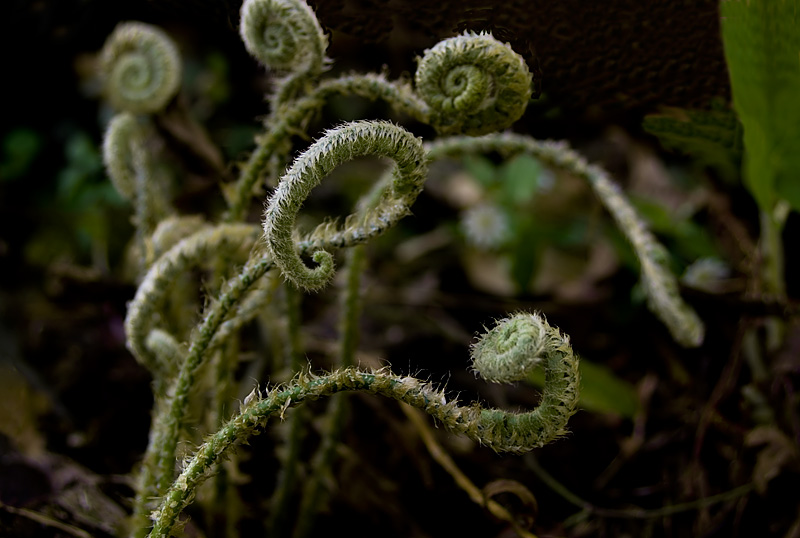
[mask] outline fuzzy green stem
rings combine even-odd
[[[285,456],[282,460],[275,490],[272,497],[270,505],[271,509],[268,528],[274,536],[286,536],[286,526],[289,520],[289,505],[293,494],[296,489],[301,446],[307,421],[305,416],[300,413],[293,413],[288,419],[288,435],[285,441]],[[293,376],[303,368],[303,350],[300,332],[301,328],[301,315],[302,293],[288,283],[284,286],[286,301],[287,334],[287,347],[285,355],[285,367]]]
[[[134,223],[136,227],[136,241],[142,253],[143,262],[140,269],[145,269],[151,265],[155,257],[151,244],[147,239],[156,227],[158,221],[165,217],[169,209],[164,186],[155,179],[152,160],[146,148],[146,142],[151,133],[131,113],[123,112],[113,117],[108,126],[104,137],[103,148],[103,156],[106,170],[116,190],[134,205]]]
[[[387,122],[354,122],[328,132],[297,159],[284,176],[269,202],[264,214],[263,226],[267,249],[281,270],[284,277],[296,286],[311,290],[318,290],[327,284],[334,272],[332,254],[319,248],[311,256],[319,266],[313,269],[308,268],[300,257],[294,241],[294,223],[299,209],[312,190],[338,165],[361,156],[380,156],[395,160],[392,186],[385,190],[380,204],[372,210],[348,217],[341,231],[344,241],[338,247],[348,246],[366,241],[363,231],[366,227],[372,234],[389,227],[406,215],[421,189],[427,173],[426,161],[421,141],[403,129]],[[330,224],[323,224],[311,235],[326,242],[336,233]]]
[[[262,399],[249,402],[241,412],[204,443],[187,463],[180,475],[161,501],[160,507],[154,514],[154,525],[150,538],[169,537],[178,516],[194,497],[196,489],[211,473],[215,464],[222,459],[230,448],[261,432],[269,418],[277,415],[282,417],[287,409],[308,401],[346,391],[360,391],[384,396],[406,403],[431,415],[452,432],[464,434],[475,441],[500,451],[523,453],[547,443],[564,434],[567,419],[574,411],[577,400],[579,378],[576,358],[565,340],[545,359],[546,387],[541,405],[535,410],[520,414],[494,409],[482,409],[479,405],[459,406],[456,400],[448,402],[443,391],[434,388],[431,384],[409,377],[398,376],[385,370],[369,372],[348,368],[321,376],[303,375],[286,385],[270,392]],[[569,395],[566,401],[552,401],[555,391]],[[554,416],[565,421],[561,423],[551,423]],[[563,408],[554,411],[553,406]]]
[[[242,219],[253,194],[253,190],[276,155],[281,150],[287,151],[287,141],[291,136],[303,131],[303,126],[313,114],[322,109],[331,97],[338,95],[356,95],[373,100],[383,99],[396,109],[419,119],[424,119],[426,105],[414,93],[409,85],[387,80],[383,75],[374,74],[350,75],[322,82],[307,95],[272,111],[272,116],[268,123],[268,131],[258,139],[258,145],[251,155],[231,193],[230,206],[225,219],[230,222]]]
[[[157,324],[158,311],[171,288],[173,281],[191,266],[206,262],[210,256],[225,252],[241,251],[245,253],[249,252],[259,235],[258,226],[243,224],[231,224],[202,229],[191,236],[180,241],[158,259],[145,276],[128,308],[125,325],[128,347],[137,359],[152,371],[157,371],[156,356],[146,347],[146,341],[150,328]]]
[[[348,409],[345,394],[336,394],[332,396],[326,412],[322,441],[312,461],[312,470],[305,485],[293,534],[294,538],[303,538],[310,536],[315,515],[324,495],[323,477],[328,473],[336,454]],[[349,367],[355,363],[355,353],[358,343],[359,329],[359,320],[361,312],[360,289],[361,278],[366,260],[366,249],[364,245],[357,245],[347,250],[347,255],[345,285],[341,295],[339,354],[337,367]]]
[[[165,412],[154,417],[149,443],[141,470],[134,507],[133,521],[135,536],[143,536],[147,529],[144,523],[148,518],[153,500],[158,497],[159,493],[167,490],[173,479],[176,453],[180,428],[183,423],[190,392],[194,384],[197,371],[204,359],[217,331],[249,288],[269,270],[273,267],[273,262],[268,258],[256,258],[247,264],[238,276],[228,281],[226,290],[217,301],[213,303],[196,333],[193,339],[177,378],[172,395],[165,404]]]
[[[523,135],[507,134],[492,134],[477,138],[456,137],[438,140],[426,146],[429,158],[433,160],[440,158],[495,151],[506,157],[523,152],[533,155],[547,165],[566,171],[588,182],[632,246],[641,266],[641,276],[650,309],[666,326],[675,340],[685,347],[697,347],[703,342],[705,327],[694,310],[681,299],[676,279],[668,267],[669,255],[665,248],[658,242],[624,196],[619,187],[600,167],[588,164],[578,153],[572,150],[563,142],[539,141]]]

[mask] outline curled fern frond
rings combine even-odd
[[[241,9],[241,17],[240,34],[248,52],[266,66],[281,71],[317,73],[321,72],[325,63],[325,52],[327,48],[327,40],[312,9],[303,0],[246,0]]]
[[[175,278],[193,265],[199,265],[215,254],[224,253],[231,254],[237,251],[244,253],[245,257],[257,240],[258,234],[258,226],[243,224],[225,224],[214,227],[204,227],[196,233],[180,241],[159,258],[146,274],[129,306],[125,321],[125,327],[128,347],[137,360],[153,371],[158,371],[155,356],[146,343],[151,330],[158,320],[159,310]]]
[[[181,61],[175,44],[164,32],[153,26],[137,22],[120,23],[108,38],[101,53],[101,69],[105,76],[105,93],[108,99],[115,108],[129,112],[149,114],[161,110],[178,93],[181,77]]]
[[[147,155],[143,148],[144,140],[143,128],[132,113],[121,113],[113,117],[106,130],[103,143],[103,159],[107,173],[115,189],[127,200],[135,200],[137,192],[137,174],[141,173],[140,170],[148,168]]]
[[[507,158],[523,152],[534,156],[546,165],[566,171],[587,181],[631,245],[641,265],[641,277],[649,308],[667,327],[674,340],[685,347],[697,347],[702,344],[705,332],[704,324],[692,307],[681,298],[677,280],[669,268],[669,254],[653,235],[619,187],[602,168],[588,162],[564,142],[539,141],[527,136],[512,134],[496,133],[474,138],[458,137],[443,138],[426,145],[429,159],[434,159],[495,151]]]
[[[496,326],[481,337],[471,348],[471,355],[475,371],[484,379],[498,383],[509,383],[524,379],[535,366],[544,360],[545,354],[559,347],[552,344],[564,338],[558,331],[554,332],[539,314],[526,314],[522,313],[499,321]]]
[[[565,434],[567,420],[576,410],[579,386],[578,359],[573,353],[567,338],[546,323],[542,317],[534,314],[517,314],[506,324],[501,321],[500,337],[509,336],[506,330],[512,327],[527,331],[527,325],[535,325],[534,332],[541,330],[543,338],[541,353],[546,373],[546,383],[542,403],[533,411],[517,413],[496,409],[484,409],[477,405],[461,406],[457,400],[448,401],[444,392],[430,383],[406,376],[398,376],[387,370],[369,371],[347,368],[323,375],[302,374],[286,385],[268,392],[265,396],[252,399],[243,406],[240,413],[224,425],[202,445],[186,463],[180,475],[161,500],[160,506],[153,514],[154,525],[150,537],[168,537],[182,511],[192,500],[197,487],[210,476],[214,468],[232,447],[262,432],[269,418],[282,415],[286,410],[308,401],[346,391],[357,391],[385,396],[425,411],[454,433],[460,433],[499,452],[524,453],[541,446]],[[485,338],[495,338],[491,331]]]
[[[299,255],[299,248],[294,239],[294,225],[299,209],[314,187],[338,165],[361,156],[375,156],[391,158],[395,163],[392,184],[385,192],[378,206],[373,211],[348,217],[342,230],[324,224],[311,235],[303,249],[308,252],[315,244],[342,247],[362,243],[385,230],[406,214],[421,189],[427,173],[426,160],[422,142],[407,131],[388,122],[362,122],[351,123],[330,131],[306,150],[293,164],[283,177],[268,203],[263,220],[264,235],[268,251],[285,278],[301,288],[316,290],[325,286],[333,276],[334,266],[332,255],[325,250],[316,250],[310,255],[319,266],[313,269],[307,267]]]
[[[478,135],[505,129],[522,116],[531,97],[532,76],[523,58],[509,47],[488,34],[468,33],[442,41],[427,50],[419,62],[415,77],[417,91],[429,106],[429,122],[441,133]]]

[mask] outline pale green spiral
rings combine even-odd
[[[116,190],[127,200],[135,200],[137,191],[137,176],[139,169],[146,166],[146,154],[143,148],[144,136],[142,127],[131,113],[121,113],[112,118],[106,130],[103,142],[103,157],[106,170],[109,177]]]
[[[390,123],[359,121],[329,131],[297,158],[283,177],[268,203],[263,220],[264,235],[268,251],[286,279],[304,289],[315,290],[324,287],[333,276],[334,270],[332,255],[324,250],[313,251],[312,258],[319,266],[311,270],[300,258],[294,236],[294,224],[298,211],[313,188],[337,166],[355,158],[363,156],[387,157],[395,162],[392,183],[375,209],[348,217],[341,231],[329,225],[321,225],[307,240],[312,244],[341,247],[362,243],[385,230],[406,214],[421,190],[427,173],[426,159],[422,142],[407,131]]]
[[[542,446],[566,434],[567,421],[576,411],[579,394],[580,377],[577,358],[573,353],[567,338],[537,314],[518,314],[499,323],[500,331],[494,335],[492,331],[483,338],[494,339],[499,333],[502,340],[514,336],[511,331],[530,332],[535,341],[528,351],[541,357],[545,371],[545,384],[541,403],[535,410],[517,413],[495,408],[483,408],[480,404],[462,405],[429,383],[412,377],[395,375],[387,369],[372,371],[344,368],[319,376],[303,373],[285,385],[267,391],[263,397],[259,395],[243,405],[240,413],[229,420],[187,459],[180,475],[162,498],[159,508],[152,513],[153,527],[149,538],[166,538],[170,536],[180,514],[192,501],[197,487],[207,479],[228,451],[263,431],[269,417],[280,416],[290,407],[345,391],[357,391],[385,396],[418,408],[431,415],[449,431],[462,434],[498,452],[525,453]]]
[[[248,52],[266,66],[281,71],[305,71],[313,73],[320,73],[324,66],[327,40],[312,9],[303,0],[246,0],[241,9],[240,34]]]
[[[135,113],[150,114],[163,109],[179,90],[181,75],[181,62],[176,46],[164,32],[157,28],[147,24],[136,22],[121,23],[108,38],[101,53],[101,68],[105,78],[104,90],[107,98],[115,108]]]
[[[442,41],[427,51],[419,62],[415,77],[417,91],[430,108],[429,121],[440,133],[478,135],[505,129],[522,116],[530,100],[532,76],[523,58],[512,50],[510,46],[497,40],[489,34],[468,32],[462,35]]]
[[[520,313],[501,320],[472,346],[471,353],[474,369],[483,378],[492,382],[507,383],[525,379],[533,368],[544,360],[544,355],[554,349],[553,340],[558,341],[564,338],[557,331],[553,331],[543,318],[537,314]]]

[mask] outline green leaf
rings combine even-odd
[[[675,251],[682,257],[689,260],[694,260],[699,258],[719,256],[713,237],[705,227],[699,225],[686,217],[678,217],[666,207],[654,201],[636,197],[632,202],[639,213],[649,224],[650,229],[657,234],[670,238],[674,243],[669,250]]]
[[[41,136],[34,130],[27,128],[17,128],[8,133],[2,141],[2,155],[0,158],[0,181],[3,181],[15,179],[25,174],[34,162],[43,144]]]
[[[463,164],[467,172],[483,186],[488,187],[496,182],[496,167],[489,159],[483,156],[466,156],[463,160]]]
[[[511,265],[510,270],[511,276],[517,287],[523,293],[527,291],[534,274],[538,265],[541,245],[540,236],[536,227],[535,219],[529,214],[517,214],[512,216],[512,231],[514,239],[512,248],[510,252],[511,258]]]
[[[522,205],[528,203],[533,197],[539,185],[539,179],[542,169],[541,164],[534,158],[528,155],[520,154],[502,165],[500,172],[500,180],[503,187],[504,195],[510,205]]]
[[[724,178],[729,181],[738,180],[741,168],[742,149],[742,128],[734,112],[715,106],[711,111],[674,108],[666,108],[660,113],[647,115],[644,119],[642,125],[645,131],[658,137],[660,143],[667,149],[679,152],[693,158],[697,163],[713,168]]]
[[[745,159],[744,176],[746,184],[763,211],[770,211],[778,198],[786,199],[795,210],[800,209],[800,189],[796,186],[800,178],[800,20],[800,0],[723,0],[720,5],[721,23],[724,49],[732,86],[734,107],[744,128]]]
[[[631,418],[639,411],[640,403],[633,385],[615,375],[611,369],[605,366],[590,362],[582,358],[579,364],[581,379],[581,387],[579,405],[581,409],[592,412],[617,414],[625,418]],[[539,388],[544,387],[544,373],[542,369],[536,367],[526,381]]]

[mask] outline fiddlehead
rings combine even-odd
[[[314,74],[320,73],[324,67],[327,39],[310,7],[303,0],[246,0],[241,9],[240,34],[248,52],[266,66],[284,72],[304,72]]]
[[[103,140],[103,157],[106,170],[111,181],[116,190],[125,198],[132,201],[136,199],[137,187],[137,181],[136,177],[140,170],[149,168],[148,156],[143,147],[144,141],[144,135],[141,128],[133,114],[127,113],[122,113],[113,117],[108,126]]]
[[[152,370],[154,369],[155,357],[146,344],[149,333],[167,294],[175,278],[187,270],[190,266],[203,263],[214,253],[224,252],[233,253],[237,251],[247,253],[257,241],[258,229],[255,225],[241,224],[232,224],[213,227],[203,226],[200,231],[180,241],[157,260],[145,276],[128,308],[125,324],[128,347],[137,360]]]
[[[370,372],[348,367],[322,376],[302,375],[291,382],[245,404],[240,412],[204,443],[186,463],[181,474],[163,498],[160,507],[153,514],[154,523],[151,538],[169,536],[179,514],[192,500],[197,487],[211,474],[214,465],[225,457],[225,453],[234,446],[260,433],[270,417],[283,414],[287,409],[311,400],[345,391],[358,391],[385,396],[421,409],[435,418],[451,431],[462,434],[499,452],[525,453],[565,434],[567,420],[576,410],[579,386],[578,359],[573,353],[567,338],[556,329],[549,326],[541,316],[533,314],[516,314],[509,322],[512,326],[529,332],[535,341],[539,336],[544,340],[532,342],[532,349],[540,351],[546,374],[546,386],[541,404],[535,410],[523,413],[514,413],[497,409],[482,409],[479,405],[461,406],[456,400],[448,401],[444,393],[430,384],[411,377],[398,376],[384,369]],[[501,321],[499,332],[490,331],[483,339],[508,338],[507,325]],[[490,344],[483,353],[489,353]]]
[[[385,191],[380,203],[372,210],[349,217],[341,230],[334,230],[330,225],[324,224],[308,237],[304,250],[316,244],[343,247],[361,243],[391,226],[408,212],[408,208],[421,190],[427,170],[422,142],[406,131],[388,122],[354,122],[330,131],[298,157],[281,180],[264,213],[263,226],[268,251],[285,277],[297,286],[311,290],[319,289],[328,283],[334,271],[332,254],[323,250],[313,251],[312,258],[319,266],[311,270],[300,258],[293,236],[296,214],[313,188],[337,166],[358,156],[382,156],[394,159],[393,182]]]
[[[486,380],[498,383],[511,383],[525,378],[535,366],[544,360],[546,354],[559,348],[557,341],[563,338],[557,330],[549,326],[536,314],[523,314],[501,320],[472,346],[471,355],[475,371]]]
[[[103,144],[103,157],[106,170],[116,190],[133,204],[135,210],[134,221],[136,228],[137,240],[143,256],[143,268],[149,266],[155,258],[148,237],[162,218],[170,212],[169,204],[165,186],[154,172],[153,160],[146,146],[146,140],[150,135],[146,125],[142,125],[132,113],[124,112],[113,117],[106,131]]]
[[[417,91],[430,107],[428,122],[443,134],[462,133],[472,135],[479,135],[506,128],[522,116],[530,100],[532,76],[523,58],[517,54],[507,45],[500,42],[488,34],[465,33],[459,36],[445,40],[426,51],[419,63],[415,77]]]
[[[115,108],[135,113],[151,114],[160,110],[178,93],[181,77],[181,61],[176,47],[169,37],[158,28],[143,23],[132,22],[120,24],[108,38],[101,53],[101,69],[105,76],[105,94]]]

